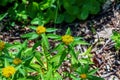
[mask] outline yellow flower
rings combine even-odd
[[[14,64],[17,65],[21,63],[23,61],[21,59],[17,58],[16,57],[13,61]]]
[[[0,50],[3,50],[5,46],[5,43],[2,41],[0,41]]]
[[[2,75],[8,78],[8,77],[12,76],[15,72],[16,71],[14,67],[10,66],[3,68],[2,71]]]
[[[69,35],[65,35],[63,36],[62,37],[62,41],[67,45],[72,42],[74,41],[74,37],[73,37]]]
[[[85,79],[87,78],[87,75],[86,74],[82,74],[81,73],[80,78]]]
[[[36,30],[37,35],[38,34],[41,34],[46,32],[46,28],[43,26],[38,26]]]

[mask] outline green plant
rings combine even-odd
[[[5,1],[0,1],[0,5],[3,9],[4,8],[8,7],[6,11],[5,9],[5,13],[3,10],[1,17],[3,20],[4,15],[2,14],[8,13],[7,17],[8,16],[13,20],[18,21],[24,23],[30,22],[29,19],[31,19],[38,18],[40,22],[45,22],[45,23],[49,21],[50,21],[50,20],[52,16],[49,15],[53,14],[54,11],[55,13],[54,5],[53,5],[55,2],[55,0],[46,0],[42,1],[34,0],[21,0],[23,1],[15,0],[3,0]],[[52,8],[54,9],[51,9]]]
[[[115,31],[114,30],[112,37],[111,37],[114,42],[115,42],[115,46],[118,51],[120,48],[120,33],[119,33]]]
[[[1,69],[0,78],[2,80],[22,80],[29,80],[27,79],[34,80],[32,79],[39,80],[37,79],[46,80],[57,80],[61,79],[63,80],[63,78],[57,70],[61,67],[63,62],[67,60],[70,60],[70,65],[71,63],[70,69],[72,69],[72,72],[68,73],[69,72],[62,72],[63,75],[67,77],[67,76],[71,77],[71,75],[76,77],[77,71],[80,75],[82,72],[80,71],[81,69],[86,73],[82,75],[82,78],[85,78],[86,76],[85,74],[92,76],[92,77],[88,77],[92,79],[93,79],[93,74],[96,70],[93,70],[87,73],[88,68],[81,67],[87,65],[91,64],[89,51],[92,49],[90,47],[82,56],[86,55],[89,56],[87,60],[86,59],[87,63],[85,63],[84,59],[83,61],[78,58],[79,53],[80,52],[75,50],[75,46],[79,44],[82,45],[89,45],[89,44],[83,41],[82,38],[78,37],[73,37],[71,33],[70,28],[68,28],[65,34],[66,35],[60,36],[61,35],[56,35],[55,32],[58,29],[52,28],[46,28],[43,26],[38,26],[37,28],[34,26],[30,27],[34,30],[36,31],[34,32],[28,33],[21,36],[21,37],[29,39],[23,42],[25,43],[15,42],[12,44],[6,43],[2,41],[1,40],[0,47],[0,71]],[[28,46],[28,40],[34,40],[35,42],[35,44],[31,47]],[[51,40],[54,42],[55,46],[52,46],[50,40]],[[75,78],[73,77],[72,77],[73,79]],[[69,55],[70,57],[67,56]],[[7,70],[9,69],[10,71]],[[88,63],[89,61],[89,64]]]
[[[104,79],[93,75],[96,73],[97,69],[90,69],[90,67],[87,63],[87,65],[79,65],[81,66],[77,68],[75,72],[75,74],[71,74],[71,77],[75,80],[104,80]]]
[[[0,6],[6,6],[8,4],[13,2],[15,0],[3,0],[1,1],[0,2]]]
[[[0,61],[1,63],[0,68],[1,72],[0,75],[1,73],[0,78],[2,80],[12,80],[10,79],[15,80],[23,77],[23,79],[26,79],[28,76],[29,78],[29,73],[32,72],[33,72],[36,70],[32,67],[31,67],[30,63],[32,59],[34,56],[34,51],[33,53],[32,48],[28,48],[27,45],[27,41],[26,41],[22,44],[18,42],[17,42],[13,44],[5,43],[4,47],[5,45],[4,49],[1,50]]]
[[[35,56],[36,60],[38,64],[34,65],[36,64],[33,63],[34,68],[35,66],[38,71],[39,69],[39,75],[41,79],[49,80],[53,80],[53,79],[55,80],[60,79],[63,77],[61,76],[60,76],[58,72],[56,72],[58,69],[62,64],[65,60],[70,60],[71,62],[71,66],[72,64],[71,69],[72,67],[74,71],[78,66],[79,64],[83,64],[85,61],[79,60],[77,56],[78,56],[78,52],[76,51],[75,51],[74,47],[78,44],[87,45],[87,43],[79,39],[82,39],[78,37],[73,37],[71,36],[71,32],[69,28],[67,30],[65,35],[64,36],[60,36],[55,34],[51,34],[51,31],[52,32],[57,30],[58,29],[54,29],[50,28],[46,29],[46,32],[38,31],[39,30],[37,29],[42,30],[44,29],[39,29],[40,26],[36,27],[38,28],[31,27],[36,31],[34,34],[32,32],[32,35],[37,34],[38,35],[37,39],[39,36],[41,40],[36,42],[35,45],[34,45],[32,50],[34,50],[39,46],[41,46],[41,50],[40,55],[38,51],[37,52]],[[59,43],[55,46],[51,48],[50,47],[49,40],[47,39],[51,39],[56,42],[57,41],[63,41]],[[30,39],[32,39],[30,33],[23,35],[22,37]],[[85,53],[83,53],[89,56],[89,52],[91,49],[91,48]],[[72,58],[67,58],[68,53],[71,57]],[[88,57],[88,59],[86,61],[91,62]],[[38,34],[38,32],[42,32],[41,34]],[[55,55],[51,56],[51,53]],[[66,73],[65,77],[67,75]],[[50,32],[50,33],[46,33],[49,32]],[[34,39],[36,39],[35,37]],[[86,64],[88,64],[87,62]],[[56,52],[58,53],[55,53]]]
[[[57,21],[55,22],[60,23],[63,21],[68,22],[72,22],[76,19],[83,20],[87,19],[89,15],[93,15],[98,13],[100,10],[100,8],[102,4],[105,0],[83,0],[85,1],[81,0],[63,0],[59,2],[60,7],[59,11],[61,12],[59,13],[58,14]],[[66,9],[64,10],[64,12],[62,8]]]
[[[106,0],[83,0],[85,1],[81,0],[60,0],[62,1],[56,0],[44,0],[40,1],[36,0],[21,0],[23,1],[15,0],[3,0],[5,1],[0,1],[0,6],[5,7],[11,3],[13,4],[9,7],[8,8],[7,12],[4,12],[1,16],[2,19],[4,16],[3,14],[6,13],[8,13],[8,15],[11,19],[16,20],[23,23],[28,23],[32,20],[31,24],[32,23],[37,20],[39,23],[39,25],[41,25],[51,22],[51,21],[55,23],[62,23],[64,21],[69,23],[74,21],[76,19],[83,20],[87,19],[89,15],[94,15],[98,13],[101,9],[100,9],[102,5]]]

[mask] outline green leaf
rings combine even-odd
[[[32,33],[28,33],[21,35],[21,38],[30,38],[32,34],[35,34],[35,32],[30,32]]]
[[[83,58],[78,61],[82,64],[89,64],[87,63],[92,64],[94,63],[89,60],[91,59],[86,58],[88,59],[85,58],[84,60]]]
[[[68,9],[66,8],[69,8],[71,4],[70,5],[68,0],[63,0],[63,5],[66,10]]]
[[[4,20],[4,17],[6,17],[8,13],[4,13],[6,14],[0,14],[0,22],[3,18]]]
[[[26,71],[24,69],[20,68],[18,69],[21,74],[25,77],[26,75]]]
[[[87,19],[87,18],[89,14],[89,9],[88,11],[89,7],[86,5],[85,4],[82,8],[81,13],[77,15],[78,19],[83,20]]]
[[[60,58],[67,54],[65,53],[64,49],[64,46],[60,44],[55,48],[54,47],[53,52],[56,51],[57,51],[57,54],[53,56],[50,60],[51,63],[53,63],[53,67],[59,68],[58,67],[62,64],[62,60],[63,62],[64,58]]]
[[[16,56],[17,58],[21,58],[21,53],[22,55],[23,47],[22,50],[21,48]]]
[[[84,41],[80,40],[78,41],[74,41],[73,44],[74,46],[79,44],[82,45],[88,45],[90,44]]]
[[[114,31],[112,36],[111,37],[113,40],[117,42],[119,40],[120,34],[118,32]]]
[[[31,62],[30,65],[33,69],[28,71],[34,72],[32,71],[38,71],[40,73],[42,73],[41,68],[45,65],[44,64],[40,65],[42,64],[38,64],[41,63],[37,61],[38,63],[36,65],[32,60],[32,64]],[[40,72],[40,71],[41,71],[41,72]]]
[[[36,26],[30,26],[28,27],[34,30],[36,30]]]
[[[60,40],[61,40],[61,36],[54,34],[47,34],[47,37],[51,39]]]
[[[91,76],[90,79],[88,75],[89,80],[106,80],[100,77],[94,76]]]
[[[27,14],[32,18],[35,18],[37,15],[40,9],[39,8],[39,4],[37,2],[33,2],[29,4],[26,9]]]
[[[5,57],[4,62],[5,60],[4,66],[6,67],[10,65],[7,59]]]
[[[41,15],[38,17],[33,19],[31,22],[32,25],[43,25],[44,24],[43,20],[43,16]]]
[[[74,80],[81,80],[75,76],[76,75],[70,74],[70,77]]]
[[[32,40],[38,38],[40,36],[38,34],[34,34],[28,39]]]
[[[21,58],[22,52],[25,51],[23,50],[27,48],[27,40],[25,41],[23,42],[25,43],[18,45],[18,49],[19,49],[18,54],[16,56],[17,58]],[[17,47],[17,46],[16,45],[16,47]],[[20,47],[21,48],[19,48],[19,47]]]
[[[92,70],[91,70],[87,73],[90,75],[94,75],[98,70],[99,69],[94,69]]]
[[[83,70],[81,69],[83,69],[81,64],[80,67],[77,68],[76,73],[81,74]]]
[[[13,44],[7,43],[5,43],[5,48],[8,48],[13,46]]]
[[[76,16],[72,15],[71,15],[67,12],[65,12],[63,13],[64,17],[64,21],[68,23],[69,23],[73,22],[76,18]]]
[[[71,8],[72,12],[70,12],[70,15],[74,16],[79,14],[80,10],[81,9],[77,6],[72,6]]]
[[[117,31],[113,31],[113,35],[116,36],[120,36],[120,35]]]
[[[60,55],[60,60],[59,64],[60,66],[65,59],[68,53],[64,51],[63,52],[61,56]]]
[[[47,9],[48,8],[52,7],[53,3],[57,0],[47,0],[43,1],[40,5],[40,9],[43,10]]]
[[[22,60],[25,61],[24,65],[27,66],[29,65],[34,56],[35,55],[32,55],[28,56],[24,59]]]
[[[32,48],[32,50],[35,50],[39,45],[40,47],[41,41],[41,40],[39,41],[37,41]]]
[[[62,53],[64,50],[64,45],[60,44],[58,44],[54,49],[53,48],[51,52],[57,51],[57,53]]]
[[[87,50],[87,51],[83,53],[83,55],[87,55],[88,57],[92,57],[92,54],[90,53],[92,49],[93,46],[91,45]]]
[[[74,37],[75,42],[76,41],[80,41],[79,40],[84,38],[81,37]]]
[[[27,45],[28,41],[26,39],[23,43],[22,45],[21,43],[22,47],[23,48],[25,48],[23,49],[27,48]]]
[[[24,49],[24,52],[22,53],[23,54],[21,55],[26,57],[30,55],[34,55],[33,54],[32,48],[28,48]]]
[[[88,73],[90,67],[89,64],[86,64],[84,67],[84,72],[87,73]]]
[[[53,28],[47,28],[46,32],[54,32],[58,30],[59,29]]]
[[[22,38],[35,39],[39,36],[39,34],[38,36],[35,32],[31,32],[29,33],[24,34],[20,37]]]
[[[57,24],[62,23],[64,20],[64,16],[65,15],[61,14],[56,18],[55,23]]]
[[[58,67],[60,65],[60,61],[62,54],[63,53],[58,53],[50,59],[50,61],[53,65],[54,67]]]
[[[87,4],[89,7],[90,14],[97,14],[100,10],[100,3],[96,0],[90,0],[88,4]]]
[[[32,25],[38,25],[40,23],[40,19],[38,18],[34,18],[31,22]]]
[[[77,64],[78,62],[76,54],[73,48],[74,48],[74,47],[70,45],[69,48],[70,53],[72,57],[72,59],[71,57],[72,64]]]
[[[54,80],[58,80],[62,79],[62,76],[57,72],[55,72],[54,75]]]
[[[37,59],[40,66],[43,66],[43,61],[41,59],[41,55],[42,57],[41,53],[37,52],[35,54],[35,58]]]
[[[44,34],[40,35],[42,36],[42,40],[43,46],[44,44],[46,48],[49,49],[49,44],[47,36]]]
[[[50,68],[45,76],[45,80],[53,80],[53,76],[52,75],[53,70],[51,66],[49,66]]]
[[[67,13],[65,16],[66,17],[68,13],[70,15],[73,16],[74,16],[73,12],[74,14],[74,9],[72,4],[69,3],[72,1],[64,0],[63,1],[63,6],[65,9]],[[65,17],[65,21],[66,19]],[[69,16],[69,17],[70,17],[71,16]]]
[[[67,35],[71,35],[71,31],[70,28],[67,28],[67,30],[65,34]]]
[[[116,47],[118,51],[120,48],[120,40],[119,40],[117,41],[116,42],[115,47]]]

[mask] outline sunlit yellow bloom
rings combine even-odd
[[[38,34],[41,34],[46,32],[46,28],[43,26],[38,26],[36,30],[37,35]]]
[[[2,41],[0,41],[0,50],[3,50],[5,46],[5,43]]]
[[[14,64],[17,65],[21,63],[23,61],[21,59],[17,58],[16,57],[13,61]]]
[[[3,68],[2,71],[2,75],[8,78],[8,77],[12,76],[15,72],[16,71],[14,67],[10,66]]]
[[[87,77],[87,75],[85,74],[81,74],[80,77],[82,79],[86,79]]]
[[[63,36],[62,37],[62,41],[67,45],[72,42],[74,41],[74,37],[73,37],[69,35],[65,35]]]

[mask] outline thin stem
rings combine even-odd
[[[54,22],[56,23],[57,18],[58,14],[59,6],[59,0],[57,2],[57,6],[55,14],[55,18]],[[55,23],[54,26],[55,28]]]

